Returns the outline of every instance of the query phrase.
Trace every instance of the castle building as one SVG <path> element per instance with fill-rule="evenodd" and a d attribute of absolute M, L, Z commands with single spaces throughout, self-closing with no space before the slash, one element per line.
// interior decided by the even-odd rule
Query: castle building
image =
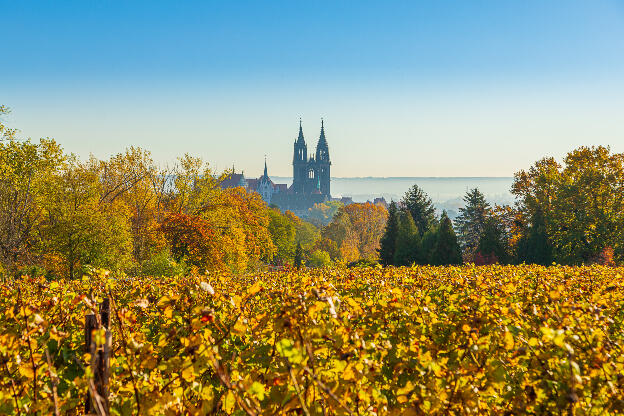
<path fill-rule="evenodd" d="M 283 210 L 290 210 L 296 212 L 303 212 L 317 203 L 321 203 L 331 199 L 331 177 L 330 173 L 331 163 L 328 144 L 325 134 L 323 120 L 321 120 L 321 130 L 315 153 L 309 156 L 303 132 L 301 119 L 298 136 L 294 143 L 293 160 L 293 184 L 289 187 L 285 184 L 276 184 L 269 178 L 266 160 L 263 175 L 257 179 L 246 179 L 243 174 L 233 173 L 221 183 L 221 187 L 225 188 L 241 186 L 248 190 L 258 192 L 266 203 L 276 205 Z"/>

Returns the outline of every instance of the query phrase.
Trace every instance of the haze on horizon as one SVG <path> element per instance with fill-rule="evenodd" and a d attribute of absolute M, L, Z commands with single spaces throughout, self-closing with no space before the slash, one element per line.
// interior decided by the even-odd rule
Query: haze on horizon
<path fill-rule="evenodd" d="M 4 28 L 3 63 L 0 67 L 0 101 L 14 110 L 4 121 L 28 138 L 53 137 L 69 151 L 84 157 L 91 153 L 103 158 L 133 145 L 148 148 L 159 163 L 171 163 L 185 152 L 202 157 L 219 170 L 235 166 L 251 177 L 260 175 L 266 154 L 271 175 L 291 176 L 292 146 L 301 116 L 309 152 L 315 148 L 323 116 L 332 160 L 332 177 L 509 177 L 545 156 L 561 157 L 580 145 L 609 145 L 613 151 L 624 152 L 624 3 L 618 0 L 435 2 L 424 4 L 413 2 L 236 2 L 43 2 L 12 2 L 0 0 Z"/>

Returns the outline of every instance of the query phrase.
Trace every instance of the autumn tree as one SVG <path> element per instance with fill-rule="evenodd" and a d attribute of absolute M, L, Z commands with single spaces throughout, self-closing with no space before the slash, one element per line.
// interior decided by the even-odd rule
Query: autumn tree
<path fill-rule="evenodd" d="M 565 157 L 563 167 L 550 158 L 537 161 L 528 171 L 520 171 L 515 175 L 512 191 L 518 199 L 518 205 L 525 218 L 539 226 L 529 223 L 526 230 L 544 230 L 547 238 L 543 239 L 543 234 L 534 234 L 533 240 L 538 244 L 552 246 L 553 260 L 564 264 L 577 264 L 590 262 L 607 247 L 613 248 L 616 260 L 621 261 L 624 257 L 624 197 L 624 154 L 611 154 L 608 147 L 581 147 L 571 152 Z M 524 244 L 529 243 L 528 235 Z M 543 226 L 536 221 L 543 221 Z M 526 247 L 527 252 L 533 249 Z"/>
<path fill-rule="evenodd" d="M 351 262 L 361 259 L 374 260 L 378 258 L 378 249 L 384 230 L 388 212 L 383 206 L 369 203 L 359 204 L 355 203 L 342 207 L 328 226 L 324 228 L 321 234 L 320 246 L 327 246 L 335 245 L 339 251 L 334 259 L 339 259 L 346 262 Z M 329 243 L 324 243 L 323 240 L 329 240 Z"/>
<path fill-rule="evenodd" d="M 91 165 L 80 162 L 73 158 L 68 161 L 60 175 L 46 187 L 43 205 L 45 214 L 40 229 L 40 251 L 44 255 L 47 268 L 72 278 L 78 277 L 82 272 L 84 266 L 88 265 L 116 270 L 128 267 L 131 263 L 132 245 L 128 212 L 122 203 L 102 203 L 102 184 L 99 179 L 98 172 Z"/>
<path fill-rule="evenodd" d="M 308 209 L 305 219 L 309 221 L 316 226 L 320 228 L 329 224 L 332 220 L 338 211 L 344 204 L 338 201 L 327 201 L 322 203 L 316 203 Z"/>
<path fill-rule="evenodd" d="M 43 139 L 37 144 L 33 143 L 29 140 L 23 141 L 17 141 L 8 133 L 4 130 L 8 139 L 4 142 L 0 142 L 0 262 L 5 265 L 9 272 L 14 272 L 19 265 L 32 261 L 33 247 L 36 243 L 36 232 L 45 214 L 43 203 L 43 196 L 58 174 L 65 157 L 61 149 L 53 140 Z"/>

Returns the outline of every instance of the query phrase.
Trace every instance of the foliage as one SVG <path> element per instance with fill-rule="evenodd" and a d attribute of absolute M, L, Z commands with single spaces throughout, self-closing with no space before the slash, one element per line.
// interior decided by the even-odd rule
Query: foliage
<path fill-rule="evenodd" d="M 50 180 L 43 192 L 42 206 L 44 214 L 38 233 L 39 241 L 37 248 L 43 255 L 46 268 L 71 279 L 83 274 L 86 266 L 103 267 L 115 270 L 121 270 L 131 265 L 132 241 L 129 218 L 125 205 L 118 201 L 105 202 L 101 198 L 103 184 L 98 180 L 99 172 L 95 167 L 87 163 L 81 163 L 72 158 L 62 168 L 61 172 Z"/>
<path fill-rule="evenodd" d="M 295 252 L 293 260 L 293 266 L 298 269 L 302 267 L 304 262 L 304 256 L 302 247 L 300 243 L 298 243 Z"/>
<path fill-rule="evenodd" d="M 431 264 L 438 265 L 456 265 L 462 263 L 461 250 L 458 243 L 457 238 L 453 229 L 452 223 L 445 211 L 441 214 L 440 225 L 437 230 L 436 241 L 431 256 Z"/>
<path fill-rule="evenodd" d="M 282 214 L 279 209 L 269 208 L 268 212 L 270 220 L 268 225 L 268 229 L 273 243 L 276 248 L 276 253 L 273 259 L 273 263 L 278 264 L 284 264 L 291 263 L 297 246 L 296 241 L 296 233 L 295 222 L 289 217 Z"/>
<path fill-rule="evenodd" d="M 435 209 L 431 200 L 423 190 L 415 183 L 406 193 L 401 201 L 402 208 L 409 211 L 421 235 L 425 233 L 436 225 L 437 221 L 435 213 Z"/>
<path fill-rule="evenodd" d="M 394 264 L 395 253 L 399 228 L 398 221 L 398 210 L 397 205 L 393 200 L 388 207 L 388 217 L 383 235 L 380 241 L 379 255 L 380 263 L 386 266 Z"/>
<path fill-rule="evenodd" d="M 476 264 L 487 264 L 500 263 L 504 264 L 508 262 L 508 255 L 507 250 L 508 244 L 503 228 L 495 216 L 490 216 L 486 218 L 482 232 L 478 241 L 477 252 L 480 256 L 481 261 L 475 261 Z"/>
<path fill-rule="evenodd" d="M 465 206 L 459 209 L 459 215 L 455 220 L 455 228 L 457 232 L 458 240 L 462 249 L 464 259 L 471 260 L 475 253 L 486 224 L 486 221 L 490 207 L 486 200 L 484 195 L 476 187 L 465 194 L 464 198 Z"/>
<path fill-rule="evenodd" d="M 341 260 L 347 263 L 361 259 L 374 260 L 378 259 L 378 251 L 381 238 L 383 234 L 388 212 L 382 205 L 376 205 L 369 203 L 356 203 L 341 207 L 328 226 L 321 231 L 321 240 L 317 248 L 327 249 L 333 260 Z"/>
<path fill-rule="evenodd" d="M 158 253 L 157 253 L 142 263 L 140 271 L 140 274 L 148 276 L 158 276 L 171 277 L 183 274 L 187 271 L 187 265 L 183 262 L 176 262 L 168 250 L 164 250 Z"/>
<path fill-rule="evenodd" d="M 398 235 L 396 241 L 396 247 L 393 264 L 400 266 L 402 265 L 407 266 L 414 264 L 420 264 L 423 259 L 422 259 L 420 235 L 409 211 L 400 212 L 399 219 L 399 224 Z"/>
<path fill-rule="evenodd" d="M 624 201 L 621 197 L 624 193 L 624 154 L 611 154 L 608 147 L 581 147 L 571 152 L 565 157 L 563 166 L 559 165 L 553 158 L 548 158 L 538 161 L 527 171 L 521 171 L 516 174 L 512 191 L 519 200 L 519 206 L 525 218 L 534 221 L 543 221 L 543 226 L 537 222 L 534 227 L 528 226 L 527 230 L 534 229 L 536 233 L 532 239 L 536 244 L 552 247 L 553 260 L 564 264 L 577 264 L 590 262 L 607 247 L 612 247 L 616 261 L 624 260 Z M 531 248 L 525 248 L 526 252 L 537 251 Z M 544 239 L 542 228 L 548 237 Z M 529 244 L 528 236 L 525 244 Z"/>
<path fill-rule="evenodd" d="M 327 201 L 323 203 L 315 203 L 313 207 L 309 208 L 305 217 L 305 219 L 313 224 L 318 227 L 323 227 L 328 225 L 333 219 L 336 214 L 344 205 L 342 202 L 336 201 Z"/>
<path fill-rule="evenodd" d="M 12 273 L 21 264 L 29 261 L 32 256 L 32 248 L 37 243 L 36 233 L 45 215 L 43 196 L 49 188 L 52 182 L 58 175 L 65 158 L 60 147 L 53 140 L 42 140 L 37 144 L 26 141 L 9 140 L 5 142 L 0 141 L 0 263 L 4 264 Z M 4 108 L 0 107 L 0 115 Z"/>
<path fill-rule="evenodd" d="M 309 259 L 307 263 L 311 267 L 324 267 L 329 266 L 332 262 L 329 253 L 322 250 L 317 249 L 312 252 Z"/>
<path fill-rule="evenodd" d="M 497 266 L 324 269 L 242 275 L 222 274 L 128 278 L 103 272 L 82 279 L 47 282 L 44 278 L 26 277 L 2 283 L 0 326 L 0 413 L 5 414 L 81 414 L 91 372 L 86 370 L 91 357 L 84 353 L 84 314 L 94 313 L 103 297 L 110 298 L 113 341 L 109 398 L 113 415 L 240 414 L 267 415 L 278 414 L 377 415 L 416 414 L 621 414 L 624 410 L 622 375 L 624 368 L 623 268 L 585 267 Z M 104 334 L 99 329 L 93 333 L 95 342 L 101 345 Z"/>

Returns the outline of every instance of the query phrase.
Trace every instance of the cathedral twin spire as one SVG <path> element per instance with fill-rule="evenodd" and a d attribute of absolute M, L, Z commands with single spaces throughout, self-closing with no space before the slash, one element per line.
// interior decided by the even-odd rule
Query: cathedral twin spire
<path fill-rule="evenodd" d="M 329 154 L 328 145 L 325 134 L 324 127 L 324 121 L 321 117 L 321 129 L 319 139 L 316 150 L 316 157 L 318 160 L 319 156 L 329 162 Z M 298 137 L 295 144 L 303 147 L 304 145 L 307 151 L 307 145 L 306 145 L 302 128 L 302 120 L 300 117 L 299 124 L 299 130 Z"/>
<path fill-rule="evenodd" d="M 321 131 L 315 155 L 308 156 L 307 149 L 302 128 L 302 122 L 300 118 L 299 134 L 297 139 L 294 144 L 293 163 L 293 184 L 291 188 L 295 193 L 306 194 L 320 194 L 327 198 L 330 198 L 330 168 L 331 164 L 329 156 L 329 151 L 324 129 L 324 122 L 321 118 Z"/>

